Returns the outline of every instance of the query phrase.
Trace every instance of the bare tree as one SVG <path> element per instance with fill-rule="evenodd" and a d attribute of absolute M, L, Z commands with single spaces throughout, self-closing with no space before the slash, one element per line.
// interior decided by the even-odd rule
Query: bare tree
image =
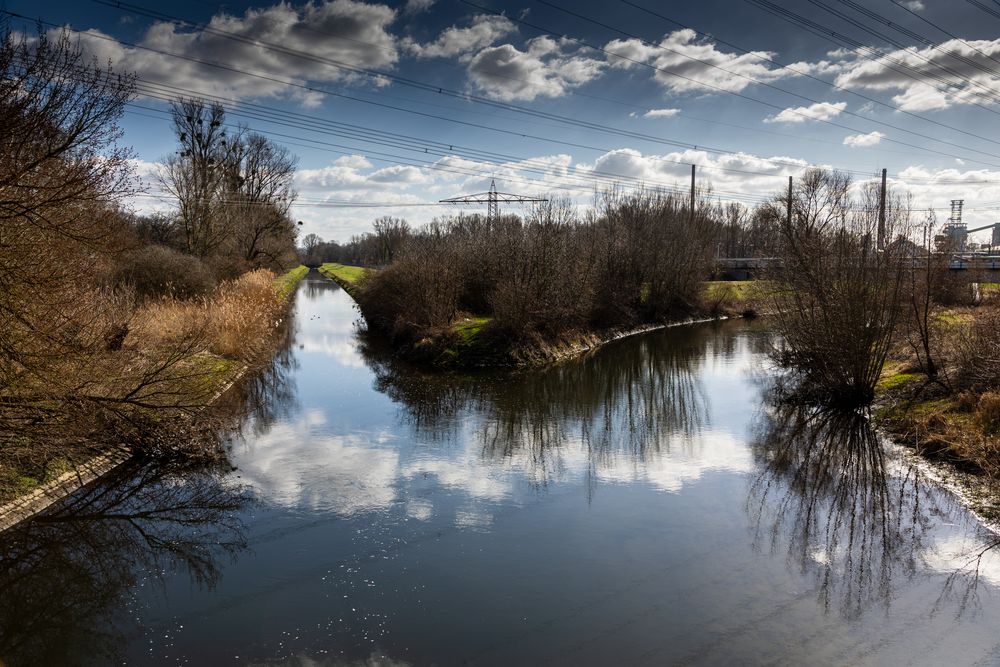
<path fill-rule="evenodd" d="M 891 344 L 899 310 L 904 265 L 895 246 L 882 251 L 875 247 L 880 204 L 878 186 L 874 181 L 863 186 L 857 199 L 852 202 L 850 178 L 845 174 L 818 169 L 807 172 L 796 187 L 791 203 L 793 215 L 781 225 L 780 265 L 775 268 L 773 296 L 776 324 L 783 341 L 777 357 L 796 374 L 798 394 L 804 398 L 853 404 L 870 402 Z M 890 237 L 908 224 L 909 199 L 887 192 L 886 224 Z"/>
<path fill-rule="evenodd" d="M 172 123 L 180 149 L 163 162 L 159 175 L 160 181 L 165 190 L 177 199 L 178 218 L 182 228 L 186 252 L 205 258 L 220 247 L 232 231 L 225 223 L 232 220 L 219 215 L 217 208 L 219 194 L 223 189 L 226 172 L 222 166 L 232 160 L 233 147 L 241 144 L 240 137 L 227 137 L 224 125 L 224 108 L 218 103 L 207 106 L 203 100 L 185 99 L 171 104 Z"/>
<path fill-rule="evenodd" d="M 384 265 L 390 264 L 401 249 L 409 235 L 410 229 L 405 219 L 384 216 L 377 219 L 373 222 L 374 231 L 380 247 L 380 263 Z"/>
<path fill-rule="evenodd" d="M 242 130 L 229 142 L 222 167 L 224 174 L 220 196 L 220 216 L 229 219 L 225 227 L 232 230 L 236 252 L 250 267 L 271 266 L 283 268 L 283 260 L 294 247 L 296 227 L 289 214 L 297 194 L 292 186 L 297 160 L 285 147 L 276 144 L 260 134 Z"/>
<path fill-rule="evenodd" d="M 67 32 L 50 35 L 41 33 L 34 40 L 7 32 L 0 44 L 0 271 L 0 394 L 7 394 L 23 384 L 32 384 L 81 340 L 81 325 L 93 314 L 81 311 L 81 293 L 91 290 L 82 276 L 95 275 L 107 250 L 117 242 L 119 200 L 135 190 L 129 164 L 130 152 L 116 144 L 122 133 L 116 122 L 134 89 L 132 79 L 104 67 L 88 66 Z"/>
<path fill-rule="evenodd" d="M 921 370 L 926 375 L 926 384 L 937 384 L 948 391 L 949 387 L 948 378 L 941 363 L 939 345 L 941 333 L 938 315 L 940 307 L 935 298 L 935 290 L 942 282 L 947 281 L 949 254 L 934 252 L 932 242 L 936 221 L 933 211 L 929 211 L 923 225 L 924 233 L 924 248 L 907 246 L 904 238 L 896 241 L 908 262 L 908 277 L 905 299 L 906 316 L 903 320 L 904 334 Z"/>

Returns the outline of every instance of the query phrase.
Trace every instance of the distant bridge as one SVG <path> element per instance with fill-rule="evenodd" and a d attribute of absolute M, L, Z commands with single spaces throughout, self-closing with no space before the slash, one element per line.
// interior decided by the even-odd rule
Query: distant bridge
<path fill-rule="evenodd" d="M 725 280 L 750 280 L 762 277 L 763 273 L 780 263 L 780 258 L 770 257 L 759 258 L 717 258 L 715 261 L 718 277 Z M 949 270 L 957 272 L 968 272 L 970 280 L 986 279 L 985 282 L 1000 282 L 1000 255 L 966 254 L 956 255 L 949 261 Z M 922 259 L 917 257 L 918 262 Z"/>
<path fill-rule="evenodd" d="M 719 258 L 715 260 L 718 277 L 725 280 L 750 280 L 760 277 L 763 272 L 779 263 L 781 259 L 772 257 L 764 257 L 762 258 Z"/>

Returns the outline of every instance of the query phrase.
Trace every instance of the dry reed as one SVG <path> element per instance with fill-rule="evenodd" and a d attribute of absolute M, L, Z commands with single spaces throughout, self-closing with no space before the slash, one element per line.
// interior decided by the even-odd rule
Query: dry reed
<path fill-rule="evenodd" d="M 255 356 L 281 316 L 282 301 L 275 285 L 275 275 L 267 269 L 258 269 L 233 280 L 221 283 L 209 297 L 189 300 L 166 297 L 150 302 L 140 309 L 126 344 L 139 349 L 153 349 L 167 347 L 179 340 L 195 335 L 203 336 L 207 351 L 229 358 L 248 360 Z"/>

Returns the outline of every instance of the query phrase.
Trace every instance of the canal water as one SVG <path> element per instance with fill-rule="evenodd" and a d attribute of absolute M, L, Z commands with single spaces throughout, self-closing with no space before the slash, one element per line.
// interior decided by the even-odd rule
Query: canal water
<path fill-rule="evenodd" d="M 360 665 L 1000 664 L 1000 563 L 990 535 L 948 494 L 936 488 L 898 452 L 884 446 L 858 416 L 774 408 L 765 400 L 770 384 L 767 331 L 741 322 L 685 326 L 620 340 L 582 358 L 543 370 L 507 375 L 428 375 L 401 365 L 356 336 L 353 302 L 333 283 L 312 271 L 299 287 L 286 345 L 269 368 L 240 389 L 244 417 L 230 444 L 229 464 L 206 469 L 182 464 L 133 467 L 75 496 L 54 511 L 0 537 L 0 663 L 8 665 Z"/>

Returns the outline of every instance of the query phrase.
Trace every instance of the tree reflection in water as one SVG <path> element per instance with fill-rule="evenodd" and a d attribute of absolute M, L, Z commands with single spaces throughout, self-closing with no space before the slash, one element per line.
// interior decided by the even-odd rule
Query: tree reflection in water
<path fill-rule="evenodd" d="M 296 304 L 292 308 L 276 332 L 276 351 L 267 363 L 253 368 L 222 397 L 223 401 L 219 408 L 228 412 L 234 430 L 249 427 L 254 437 L 266 434 L 279 421 L 287 418 L 295 412 L 298 406 L 298 400 L 294 378 L 300 363 L 293 350 L 298 334 L 295 315 Z M 303 281 L 299 289 L 314 289 L 312 281 Z"/>
<path fill-rule="evenodd" d="M 805 572 L 817 576 L 820 600 L 828 609 L 835 604 L 843 615 L 854 618 L 875 604 L 888 608 L 893 596 L 893 578 L 911 578 L 932 552 L 952 565 L 943 594 L 959 593 L 965 605 L 974 593 L 979 576 L 974 555 L 989 549 L 990 542 L 975 541 L 969 556 L 939 553 L 931 533 L 936 525 L 953 523 L 963 511 L 952 496 L 925 479 L 916 467 L 888 454 L 865 413 L 813 406 L 783 405 L 769 408 L 751 447 L 763 470 L 751 485 L 748 506 L 758 539 L 777 551 L 786 542 L 789 559 Z"/>
<path fill-rule="evenodd" d="M 48 665 L 119 661 L 125 640 L 115 629 L 131 592 L 137 585 L 149 583 L 169 572 L 186 570 L 196 585 L 212 589 L 219 577 L 218 558 L 237 554 L 246 544 L 238 512 L 252 500 L 248 490 L 223 478 L 220 470 L 179 464 L 129 464 L 112 478 L 87 488 L 49 512 L 18 525 L 0 536 L 0 665 Z"/>
<path fill-rule="evenodd" d="M 485 458 L 492 461 L 515 461 L 524 465 L 531 478 L 544 485 L 563 469 L 568 444 L 583 446 L 592 472 L 600 468 L 646 464 L 680 446 L 690 455 L 701 444 L 697 436 L 710 422 L 709 406 L 701 380 L 704 364 L 734 356 L 741 341 L 750 346 L 756 335 L 736 336 L 717 325 L 677 328 L 609 345 L 586 357 L 523 373 L 463 377 L 427 374 L 394 361 L 374 344 L 364 344 L 362 351 L 376 375 L 376 388 L 398 402 L 406 418 L 420 436 L 438 443 L 460 444 L 467 435 L 465 413 L 476 413 L 475 432 Z"/>

